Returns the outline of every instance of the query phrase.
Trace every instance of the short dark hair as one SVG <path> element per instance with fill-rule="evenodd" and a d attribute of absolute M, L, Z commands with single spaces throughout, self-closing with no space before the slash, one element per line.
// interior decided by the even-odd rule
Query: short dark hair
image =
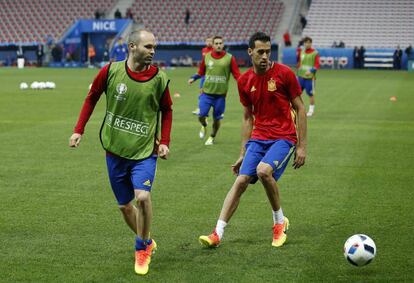
<path fill-rule="evenodd" d="M 213 44 L 215 40 L 218 39 L 222 39 L 223 41 L 223 37 L 221 36 L 214 36 L 213 39 Z"/>
<path fill-rule="evenodd" d="M 270 36 L 265 33 L 261 32 L 256 32 L 250 37 L 249 42 L 249 48 L 254 49 L 255 47 L 255 41 L 259 40 L 260 41 L 265 42 L 269 42 L 271 41 Z"/>
<path fill-rule="evenodd" d="M 308 36 L 307 36 L 303 38 L 303 42 L 311 42 L 312 44 L 312 38 Z"/>

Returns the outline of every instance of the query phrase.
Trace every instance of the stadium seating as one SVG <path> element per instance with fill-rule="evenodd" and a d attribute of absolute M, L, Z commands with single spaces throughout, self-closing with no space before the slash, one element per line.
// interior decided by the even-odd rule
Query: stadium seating
<path fill-rule="evenodd" d="M 260 30 L 270 34 L 274 34 L 283 12 L 283 3 L 279 0 L 263 0 L 259 1 L 247 0 L 204 1 L 188 0 L 135 0 L 132 5 L 132 10 L 135 16 L 140 18 L 146 27 L 155 33 L 160 42 L 202 42 L 209 35 L 222 35 L 226 42 L 246 41 L 252 33 Z M 72 1 L 58 0 L 1 0 L 0 5 L 0 43 L 18 43 L 45 42 L 48 36 L 57 41 L 63 34 L 78 18 L 94 18 L 94 13 L 97 8 L 104 11 L 110 11 L 118 0 L 76 0 Z M 190 22 L 187 26 L 184 21 L 186 8 L 190 9 Z"/>
<path fill-rule="evenodd" d="M 60 0 L 2 0 L 0 3 L 0 43 L 16 43 L 45 42 L 47 37 L 51 37 L 54 40 L 58 40 L 69 27 L 79 18 L 94 18 L 94 13 L 97 8 L 105 11 L 109 11 L 117 1 L 115 0 L 74 0 L 70 1 Z"/>
<path fill-rule="evenodd" d="M 257 31 L 263 31 L 269 34 L 274 34 L 283 12 L 283 3 L 278 0 L 263 0 L 259 1 L 231 0 L 218 1 L 176 0 L 172 1 L 162 0 L 135 0 L 132 6 L 133 13 L 142 20 L 145 26 L 155 34 L 160 42 L 203 42 L 207 36 L 216 35 L 220 35 L 224 37 L 225 42 L 236 42 L 245 41 L 249 38 L 251 34 Z M 186 9 L 190 10 L 190 20 L 188 25 L 184 22 Z"/>
<path fill-rule="evenodd" d="M 313 0 L 307 16 L 307 25 L 302 34 L 312 37 L 314 45 L 318 47 L 330 47 L 334 41 L 344 41 L 347 47 L 361 46 L 362 45 L 368 48 L 375 48 L 379 47 L 390 48 L 395 48 L 398 44 L 403 47 L 407 46 L 414 41 L 414 4 L 412 0 L 352 0 L 342 1 L 320 0 Z"/>

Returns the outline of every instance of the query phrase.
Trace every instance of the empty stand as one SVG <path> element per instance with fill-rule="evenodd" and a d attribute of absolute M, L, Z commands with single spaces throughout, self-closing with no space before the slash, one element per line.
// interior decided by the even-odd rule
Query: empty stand
<path fill-rule="evenodd" d="M 254 32 L 261 31 L 265 32 L 271 35 L 275 34 L 279 22 L 283 11 L 283 4 L 278 0 L 220 0 L 201 1 L 193 0 L 175 0 L 171 1 L 163 0 L 135 0 L 132 6 L 133 13 L 142 20 L 145 26 L 153 32 L 154 32 L 159 42 L 203 42 L 207 36 L 220 35 L 224 37 L 225 42 L 233 42 L 246 41 Z M 190 9 L 190 21 L 188 25 L 184 22 L 186 9 Z"/>
<path fill-rule="evenodd" d="M 98 8 L 104 11 L 109 11 L 117 0 L 73 0 L 69 1 L 63 0 L 0 0 L 0 43 L 14 43 L 45 42 L 48 36 L 52 37 L 54 40 L 58 40 L 66 30 L 79 18 L 94 18 L 94 11 Z"/>
<path fill-rule="evenodd" d="M 398 45 L 405 47 L 414 42 L 414 0 L 351 0 L 343 1 L 321 0 L 313 0 L 307 17 L 308 23 L 302 34 L 312 37 L 314 45 L 318 47 L 330 47 L 334 41 L 338 42 L 341 40 L 345 43 L 347 47 L 361 46 L 362 45 L 369 48 L 381 47 L 390 48 L 394 48 Z"/>
<path fill-rule="evenodd" d="M 202 42 L 208 35 L 222 35 L 226 42 L 246 41 L 253 32 L 263 31 L 271 35 L 275 34 L 283 9 L 283 3 L 278 0 L 213 0 L 207 1 L 185 0 L 135 0 L 132 5 L 132 10 L 135 16 L 141 19 L 145 27 L 154 32 L 159 42 Z M 79 18 L 94 18 L 94 13 L 97 8 L 109 12 L 118 0 L 75 0 L 71 1 L 61 0 L 0 0 L 0 43 L 14 43 L 45 42 L 47 37 L 50 36 L 57 41 L 69 27 Z M 186 8 L 190 10 L 190 22 L 187 26 L 184 21 Z"/>

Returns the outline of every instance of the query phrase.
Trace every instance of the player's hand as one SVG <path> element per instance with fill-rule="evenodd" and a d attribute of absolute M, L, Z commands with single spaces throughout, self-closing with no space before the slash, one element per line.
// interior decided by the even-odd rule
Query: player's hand
<path fill-rule="evenodd" d="M 80 143 L 82 135 L 77 133 L 76 133 L 72 134 L 72 135 L 69 140 L 69 146 L 72 147 L 78 147 Z"/>
<path fill-rule="evenodd" d="M 159 157 L 163 159 L 167 159 L 169 154 L 169 150 L 168 146 L 164 144 L 160 144 L 158 148 L 158 153 Z"/>
<path fill-rule="evenodd" d="M 298 169 L 299 168 L 305 164 L 306 152 L 305 148 L 301 147 L 296 148 L 295 157 L 292 167 L 293 166 L 294 169 Z"/>
<path fill-rule="evenodd" d="M 307 76 L 310 76 L 312 74 L 309 70 L 305 72 L 306 77 Z"/>
<path fill-rule="evenodd" d="M 191 85 L 194 81 L 193 77 L 192 79 L 191 77 L 188 81 L 188 84 Z"/>
<path fill-rule="evenodd" d="M 240 167 L 243 161 L 244 157 L 239 157 L 239 158 L 232 166 L 232 171 L 234 175 L 238 175 L 239 173 Z"/>

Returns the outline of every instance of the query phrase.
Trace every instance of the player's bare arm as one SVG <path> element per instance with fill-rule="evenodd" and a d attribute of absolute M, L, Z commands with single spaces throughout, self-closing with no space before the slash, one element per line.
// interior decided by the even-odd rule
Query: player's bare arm
<path fill-rule="evenodd" d="M 297 114 L 298 123 L 297 125 L 298 141 L 296 147 L 295 158 L 293 164 L 294 169 L 297 169 L 304 165 L 306 156 L 306 152 L 307 140 L 306 136 L 307 134 L 307 125 L 306 110 L 302 99 L 299 95 L 292 100 L 292 105 L 295 110 Z"/>

